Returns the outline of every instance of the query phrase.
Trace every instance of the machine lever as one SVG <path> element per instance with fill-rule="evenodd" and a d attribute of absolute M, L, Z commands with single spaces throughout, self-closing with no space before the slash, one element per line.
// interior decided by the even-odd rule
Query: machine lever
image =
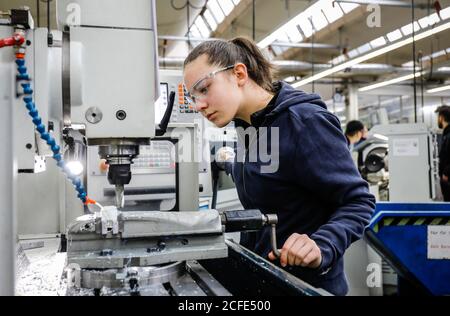
<path fill-rule="evenodd" d="M 170 94 L 169 99 L 169 103 L 164 115 L 159 125 L 159 127 L 156 131 L 156 136 L 160 137 L 162 136 L 166 133 L 168 125 L 169 124 L 174 105 L 175 101 L 175 97 L 176 95 L 174 91 L 173 90 Z"/>
<path fill-rule="evenodd" d="M 281 254 L 277 246 L 276 231 L 276 226 L 277 225 L 273 224 L 271 226 L 271 239 L 272 251 L 273 253 L 276 258 L 280 258 Z"/>
<path fill-rule="evenodd" d="M 262 214 L 260 210 L 241 210 L 239 211 L 224 211 L 222 214 L 222 224 L 225 225 L 225 232 L 257 231 L 266 226 L 271 226 L 271 242 L 273 253 L 278 259 L 281 254 L 277 247 L 276 230 L 276 224 L 278 223 L 278 219 L 277 215 L 273 214 Z"/>

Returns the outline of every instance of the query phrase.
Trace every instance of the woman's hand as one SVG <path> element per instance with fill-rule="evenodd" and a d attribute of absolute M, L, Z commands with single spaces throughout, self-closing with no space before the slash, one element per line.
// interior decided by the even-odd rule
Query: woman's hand
<path fill-rule="evenodd" d="M 311 268 L 317 268 L 321 265 L 322 257 L 320 249 L 317 245 L 314 240 L 310 239 L 307 235 L 301 235 L 294 232 L 287 240 L 283 246 L 281 250 L 280 262 L 282 267 L 291 266 L 299 266 Z M 277 259 L 272 252 L 269 252 L 268 258 L 273 261 Z"/>

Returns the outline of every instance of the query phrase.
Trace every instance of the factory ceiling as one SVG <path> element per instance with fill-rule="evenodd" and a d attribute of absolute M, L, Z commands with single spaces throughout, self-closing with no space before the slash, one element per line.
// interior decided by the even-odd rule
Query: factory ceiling
<path fill-rule="evenodd" d="M 281 73 L 282 78 L 295 75 L 297 80 L 308 78 L 324 69 L 328 65 L 330 67 L 371 52 L 377 48 L 411 35 L 411 21 L 413 14 L 416 21 L 416 33 L 433 28 L 436 23 L 450 22 L 450 0 L 439 0 L 439 5 L 433 0 L 415 0 L 414 13 L 410 1 L 370 0 L 319 0 L 315 1 L 297 0 L 218 0 L 222 10 L 221 16 L 210 18 L 217 10 L 217 0 L 156 0 L 159 36 L 166 38 L 159 41 L 159 53 L 162 58 L 174 58 L 181 61 L 198 42 L 192 41 L 167 39 L 168 36 L 215 38 L 230 38 L 240 35 L 254 38 L 271 58 L 278 61 L 286 60 L 307 63 L 318 67 L 284 67 L 291 72 Z M 361 62 L 372 67 L 374 71 L 353 71 L 350 67 L 320 79 L 325 82 L 337 78 L 349 78 L 362 84 L 393 77 L 411 69 L 413 57 L 413 45 L 409 43 L 393 50 Z M 449 72 L 450 48 L 450 27 L 418 41 L 415 43 L 416 55 L 424 56 L 421 66 L 434 72 L 440 69 Z M 1 0 L 0 11 L 23 5 L 29 6 L 36 17 L 37 3 L 40 2 L 40 26 L 46 26 L 47 20 L 46 0 Z M 50 0 L 51 12 L 51 24 L 55 26 L 55 0 Z M 289 42 L 303 47 L 292 47 L 282 46 Z M 389 2 L 403 3 L 403 6 L 392 6 Z M 443 12 L 442 16 L 436 20 L 437 12 Z M 205 21 L 208 29 L 201 29 Z M 393 71 L 379 70 L 388 67 Z M 435 80 L 445 81 L 441 76 Z M 435 10 L 440 7 L 443 11 Z"/>

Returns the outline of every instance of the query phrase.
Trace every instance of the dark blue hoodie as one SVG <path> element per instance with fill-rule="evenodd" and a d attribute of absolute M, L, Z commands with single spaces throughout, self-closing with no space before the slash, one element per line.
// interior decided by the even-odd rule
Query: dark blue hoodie
<path fill-rule="evenodd" d="M 369 193 L 368 185 L 361 177 L 352 159 L 338 118 L 327 110 L 326 106 L 319 96 L 296 90 L 286 83 L 281 82 L 276 85 L 278 93 L 267 108 L 252 115 L 252 126 L 261 128 L 259 134 L 245 145 L 248 150 L 245 159 L 237 156 L 232 168 L 232 173 L 240 200 L 245 209 L 259 209 L 264 213 L 274 213 L 278 214 L 277 236 L 278 248 L 281 249 L 284 243 L 292 233 L 306 234 L 316 242 L 322 253 L 322 263 L 318 269 L 295 267 L 285 267 L 287 271 L 316 287 L 324 289 L 336 295 L 345 295 L 349 290 L 343 270 L 343 254 L 351 243 L 361 238 L 374 210 L 374 197 Z M 279 129 L 279 166 L 275 173 L 261 172 L 263 167 L 272 164 L 258 154 L 256 159 L 251 159 L 248 153 L 255 153 L 260 139 L 267 139 L 268 153 L 276 152 L 270 141 L 274 127 Z M 265 258 L 271 250 L 270 237 L 270 227 L 258 232 L 242 234 L 241 244 Z M 236 127 L 250 127 L 245 123 L 237 120 Z M 245 141 L 240 134 L 240 145 L 244 145 Z"/>

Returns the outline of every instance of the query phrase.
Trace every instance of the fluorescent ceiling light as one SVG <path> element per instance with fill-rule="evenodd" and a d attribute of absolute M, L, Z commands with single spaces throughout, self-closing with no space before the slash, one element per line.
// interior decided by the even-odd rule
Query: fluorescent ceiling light
<path fill-rule="evenodd" d="M 387 44 L 387 43 L 384 37 L 382 36 L 376 39 L 371 41 L 370 44 L 373 48 L 379 47 Z"/>
<path fill-rule="evenodd" d="M 191 26 L 192 29 L 190 35 L 193 36 L 205 38 L 209 38 L 212 32 L 216 31 L 219 24 L 223 22 L 228 15 L 232 13 L 235 8 L 235 6 L 239 4 L 240 0 L 208 0 L 206 8 L 201 14 L 196 17 L 193 24 L 197 27 L 197 31 Z"/>
<path fill-rule="evenodd" d="M 439 23 L 440 19 L 436 12 L 435 14 L 430 15 L 418 20 L 418 22 L 422 28 L 427 28 L 425 27 L 431 26 L 437 23 Z"/>
<path fill-rule="evenodd" d="M 399 39 L 403 36 L 400 30 L 398 29 L 394 31 L 387 34 L 388 40 L 392 42 L 393 42 Z"/>
<path fill-rule="evenodd" d="M 220 24 L 225 18 L 225 16 L 220 6 L 217 1 L 218 0 L 210 0 L 207 5 L 218 23 Z"/>
<path fill-rule="evenodd" d="M 353 59 L 321 72 L 309 77 L 294 84 L 293 85 L 294 88 L 297 88 L 335 73 L 351 67 L 355 65 L 382 55 L 394 50 L 412 43 L 414 38 L 410 36 L 406 38 L 385 46 L 377 49 L 365 55 L 357 57 Z M 415 35 L 415 41 L 418 41 L 448 29 L 450 28 L 450 22 L 446 22 L 425 31 L 420 32 Z"/>
<path fill-rule="evenodd" d="M 335 1 L 334 6 L 332 2 L 333 1 L 329 1 L 324 4 L 322 10 L 326 17 L 329 23 L 332 23 L 336 21 L 341 18 L 344 14 L 340 7 L 339 7 Z"/>
<path fill-rule="evenodd" d="M 195 24 L 198 28 L 203 38 L 204 37 L 208 37 L 210 33 L 210 31 L 209 29 L 202 18 L 199 15 L 199 18 L 197 18 Z"/>
<path fill-rule="evenodd" d="M 406 36 L 407 35 L 409 35 L 413 33 L 413 28 L 412 23 L 406 25 L 401 28 L 402 33 Z M 415 21 L 414 24 L 414 31 L 417 32 L 421 29 L 419 24 Z"/>
<path fill-rule="evenodd" d="M 301 41 L 302 41 L 303 38 L 299 30 L 299 29 L 295 23 L 292 23 L 286 26 L 286 32 L 290 39 L 293 43 L 297 43 Z"/>
<path fill-rule="evenodd" d="M 274 31 L 258 43 L 259 48 L 263 49 L 265 48 L 277 40 L 277 36 L 279 33 L 288 32 L 288 30 L 295 30 L 293 26 L 299 27 L 306 39 L 314 33 L 324 28 L 330 23 L 334 22 L 360 5 L 343 3 L 339 4 L 335 2 L 333 7 L 332 0 L 318 0 L 308 8 Z M 291 37 L 290 33 L 287 34 Z"/>
<path fill-rule="evenodd" d="M 227 16 L 231 13 L 234 8 L 234 5 L 231 0 L 220 0 L 219 4 L 221 7 L 225 15 Z"/>
<path fill-rule="evenodd" d="M 190 31 L 193 36 L 194 37 L 201 38 L 202 36 L 199 30 L 195 24 L 193 26 L 192 24 Z"/>
<path fill-rule="evenodd" d="M 443 50 L 436 52 L 430 55 L 424 56 L 422 57 L 422 61 L 427 61 L 431 59 L 432 58 L 436 58 L 440 56 L 442 56 L 446 54 L 446 50 Z M 403 64 L 402 63 L 402 67 L 413 67 L 413 61 L 410 61 Z"/>
<path fill-rule="evenodd" d="M 427 93 L 435 93 L 444 91 L 449 90 L 450 90 L 450 85 L 445 86 L 441 87 L 440 87 L 428 90 L 427 89 Z"/>
<path fill-rule="evenodd" d="M 320 9 L 318 10 L 313 15 L 312 13 L 311 19 L 314 26 L 315 31 L 318 31 L 324 28 L 328 25 L 328 21 L 327 20 Z"/>
<path fill-rule="evenodd" d="M 384 44 L 382 44 L 379 42 L 377 43 L 382 45 L 376 46 L 372 46 L 372 44 L 371 43 L 367 43 L 362 45 L 356 49 L 359 54 L 358 55 L 364 54 L 365 53 L 373 49 L 374 48 L 387 44 L 386 43 L 385 41 Z"/>
<path fill-rule="evenodd" d="M 352 50 L 347 53 L 350 58 L 354 58 L 354 57 L 358 56 L 359 52 L 358 54 L 358 49 L 354 49 Z"/>
<path fill-rule="evenodd" d="M 378 88 L 394 84 L 408 80 L 414 79 L 414 77 L 418 77 L 421 76 L 421 72 L 419 72 L 414 75 L 414 74 L 407 75 L 396 78 L 390 80 L 384 81 L 367 86 L 359 89 L 360 92 L 364 92 L 372 90 Z"/>
<path fill-rule="evenodd" d="M 299 25 L 303 33 L 307 38 L 311 36 L 313 33 L 313 27 L 308 19 L 303 19 L 299 21 Z"/>
<path fill-rule="evenodd" d="M 448 7 L 440 11 L 440 15 L 442 19 L 445 19 L 450 18 L 450 7 Z"/>
<path fill-rule="evenodd" d="M 369 50 L 378 47 L 382 40 L 382 38 L 386 39 L 387 38 L 390 42 L 394 42 L 398 40 L 411 34 L 412 32 L 412 22 L 406 25 L 389 33 L 384 36 L 359 47 L 355 50 L 353 50 L 351 55 L 341 55 L 333 59 L 329 63 L 334 65 L 343 62 L 349 58 L 355 58 L 355 52 L 358 52 L 360 56 L 367 51 L 366 47 L 369 46 Z M 420 19 L 419 22 L 414 22 L 414 27 L 417 33 L 421 29 L 425 29 L 431 26 L 432 27 L 437 23 L 441 22 L 441 18 L 435 13 Z M 443 20 L 450 15 L 450 7 L 449 7 L 441 11 L 441 16 Z M 402 31 L 400 29 L 403 29 L 403 34 Z"/>
<path fill-rule="evenodd" d="M 204 13 L 204 16 L 206 20 L 210 27 L 214 30 L 216 29 L 218 25 L 217 22 L 209 9 L 206 9 Z"/>

